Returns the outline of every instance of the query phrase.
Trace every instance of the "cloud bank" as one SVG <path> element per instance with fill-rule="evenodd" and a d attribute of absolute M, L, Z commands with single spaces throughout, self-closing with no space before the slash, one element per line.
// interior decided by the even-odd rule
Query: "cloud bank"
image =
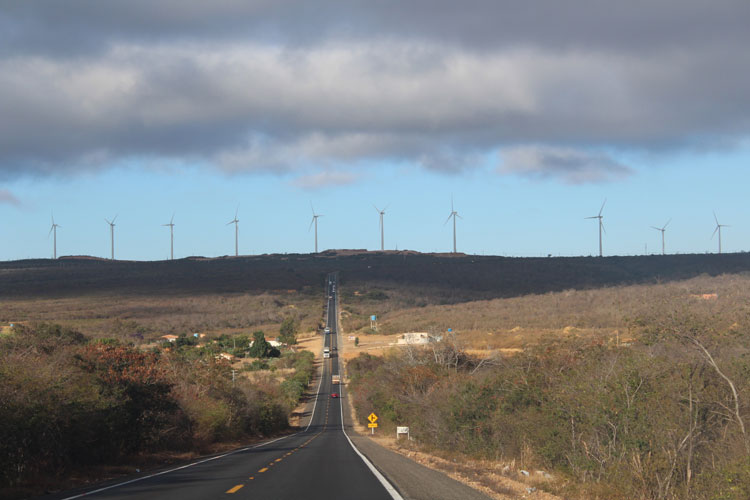
<path fill-rule="evenodd" d="M 743 1 L 702 2 L 690 0 L 597 5 L 587 1 L 473 2 L 472 6 L 450 2 L 339 2 L 243 1 L 105 2 L 73 0 L 62 5 L 55 2 L 0 2 L 0 177 L 73 173 L 80 170 L 103 168 L 126 159 L 151 158 L 210 164 L 226 172 L 273 172 L 305 176 L 313 168 L 332 182 L 347 168 L 351 179 L 376 162 L 397 161 L 444 173 L 472 169 L 480 156 L 502 150 L 501 174 L 545 176 L 571 183 L 606 181 L 629 174 L 629 168 L 595 152 L 610 148 L 650 151 L 730 147 L 750 132 L 750 33 L 744 21 L 750 18 L 750 4 Z M 314 176 L 299 178 L 299 186 L 314 185 Z"/>

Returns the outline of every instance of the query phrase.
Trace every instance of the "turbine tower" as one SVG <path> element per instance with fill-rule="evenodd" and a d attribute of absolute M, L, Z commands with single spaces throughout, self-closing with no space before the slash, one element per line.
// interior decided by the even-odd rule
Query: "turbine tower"
<path fill-rule="evenodd" d="M 166 226 L 170 227 L 170 260 L 174 260 L 173 247 L 173 228 L 175 224 L 173 223 L 174 217 L 174 212 L 173 215 L 171 219 L 170 218 L 170 223 L 165 224 L 161 225 L 166 227 Z"/>
<path fill-rule="evenodd" d="M 606 230 L 604 229 L 602 212 L 607 200 L 606 201 L 606 197 L 603 203 L 597 216 L 586 217 L 586 219 L 598 219 L 599 225 L 599 257 L 603 257 L 602 242 L 602 232 L 606 233 Z"/>
<path fill-rule="evenodd" d="M 110 228 L 111 244 L 111 260 L 114 260 L 114 233 L 115 221 L 117 217 L 117 215 L 110 221 L 105 218 L 105 221 L 109 224 Z"/>
<path fill-rule="evenodd" d="M 312 227 L 314 223 L 315 229 L 315 253 L 318 253 L 318 218 L 324 216 L 321 214 L 316 214 L 313 206 L 311 202 L 312 218 L 311 222 L 308 232 Z"/>
<path fill-rule="evenodd" d="M 660 227 L 651 226 L 652 228 L 661 232 L 662 246 L 662 255 L 665 255 L 665 230 L 668 225 L 671 221 L 671 218 L 663 227 L 659 228 Z"/>
<path fill-rule="evenodd" d="M 456 218 L 462 218 L 458 213 L 458 212 L 454 210 L 453 197 L 451 197 L 451 212 L 444 224 L 445 226 L 452 217 L 453 219 L 453 254 L 457 253 L 456 238 Z"/>
<path fill-rule="evenodd" d="M 238 212 L 238 208 L 237 208 L 234 219 L 228 222 L 227 225 L 235 223 L 235 256 L 238 256 L 238 225 L 239 219 L 237 218 Z"/>
<path fill-rule="evenodd" d="M 712 240 L 714 236 L 718 231 L 718 253 L 720 254 L 722 253 L 721 232 L 721 228 L 724 227 L 731 227 L 727 225 L 720 224 L 716 215 L 714 211 L 714 216 L 716 224 L 716 227 L 712 235 Z"/>
<path fill-rule="evenodd" d="M 47 235 L 53 234 L 53 259 L 57 259 L 56 242 L 56 231 L 58 227 L 62 227 L 57 224 L 56 224 L 54 220 L 54 216 L 52 214 L 51 221 L 52 221 L 50 231 Z"/>
<path fill-rule="evenodd" d="M 384 218 L 385 210 L 389 207 L 387 206 L 382 210 L 378 209 L 374 204 L 373 206 L 375 209 L 379 214 L 379 224 L 381 240 L 381 251 L 384 251 Z"/>

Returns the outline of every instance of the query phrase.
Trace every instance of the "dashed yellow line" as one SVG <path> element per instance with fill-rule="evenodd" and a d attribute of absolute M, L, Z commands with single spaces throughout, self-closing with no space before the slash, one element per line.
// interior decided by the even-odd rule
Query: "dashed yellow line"
<path fill-rule="evenodd" d="M 265 467 L 261 469 L 257 472 L 259 473 L 263 473 L 267 471 L 268 469 L 269 468 Z"/>
<path fill-rule="evenodd" d="M 230 489 L 226 491 L 226 493 L 231 494 L 232 494 L 244 487 L 244 484 L 239 484 Z"/>

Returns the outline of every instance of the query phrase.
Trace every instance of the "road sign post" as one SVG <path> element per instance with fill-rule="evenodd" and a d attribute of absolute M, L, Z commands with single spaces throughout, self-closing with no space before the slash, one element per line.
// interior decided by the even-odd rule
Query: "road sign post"
<path fill-rule="evenodd" d="M 370 433 L 374 436 L 374 429 L 378 427 L 378 425 L 376 422 L 378 419 L 377 415 L 372 412 L 367 418 L 370 423 L 368 424 L 368 428 L 370 428 L 372 432 Z"/>

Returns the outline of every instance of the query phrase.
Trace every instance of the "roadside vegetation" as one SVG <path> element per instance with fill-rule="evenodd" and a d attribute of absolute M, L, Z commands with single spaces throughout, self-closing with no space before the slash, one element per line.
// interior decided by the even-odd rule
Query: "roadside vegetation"
<path fill-rule="evenodd" d="M 392 433 L 397 425 L 409 425 L 412 436 L 423 449 L 455 458 L 468 457 L 515 465 L 507 473 L 518 475 L 518 469 L 551 471 L 555 481 L 529 479 L 537 486 L 570 498 L 645 499 L 750 499 L 750 284 L 749 276 L 735 275 L 715 278 L 705 277 L 662 285 L 619 287 L 594 291 L 571 291 L 512 299 L 433 307 L 421 314 L 415 308 L 385 313 L 381 325 L 405 323 L 410 315 L 417 328 L 444 330 L 446 325 L 458 326 L 459 332 L 429 346 L 394 349 L 384 356 L 361 355 L 347 363 L 352 398 L 360 421 L 373 411 L 380 417 L 381 432 Z M 511 356 L 496 349 L 520 332 L 530 334 L 524 347 Z M 460 327 L 471 329 L 467 336 Z"/>
<path fill-rule="evenodd" d="M 161 454 L 206 454 L 228 444 L 246 442 L 287 431 L 289 419 L 314 374 L 313 352 L 271 347 L 262 331 L 255 331 L 251 347 L 247 335 L 231 338 L 226 335 L 199 343 L 195 337 L 182 335 L 174 341 L 139 347 L 115 338 L 91 338 L 71 328 L 50 323 L 18 324 L 0 338 L 0 497 L 29 497 L 43 490 L 71 486 L 66 479 L 72 476 L 98 476 L 97 468 L 107 465 L 149 462 Z M 218 354 L 238 345 L 236 354 L 256 359 L 243 370 L 238 370 Z M 287 337 L 293 336 L 294 329 L 286 328 Z"/>

